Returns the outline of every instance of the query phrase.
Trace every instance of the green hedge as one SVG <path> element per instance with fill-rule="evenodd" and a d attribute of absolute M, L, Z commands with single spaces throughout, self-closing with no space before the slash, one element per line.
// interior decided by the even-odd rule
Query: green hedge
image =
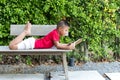
<path fill-rule="evenodd" d="M 98 59 L 98 60 L 110 58 L 111 54 L 110 55 L 110 51 L 112 51 L 112 53 L 119 55 L 120 51 L 119 50 L 119 38 L 120 34 L 119 27 L 120 21 L 118 17 L 120 17 L 120 14 L 118 10 L 120 5 L 120 0 L 0 0 L 0 45 L 8 45 L 10 40 L 12 40 L 13 37 L 9 35 L 10 24 L 24 24 L 28 21 L 31 21 L 33 25 L 34 24 L 56 24 L 59 20 L 63 19 L 67 19 L 70 23 L 71 27 L 70 33 L 70 37 L 62 38 L 61 41 L 63 42 L 67 42 L 75 40 L 82 37 L 84 41 L 78 47 L 78 48 L 77 52 L 74 52 L 78 59 L 84 59 L 85 54 L 88 54 L 88 52 L 93 56 L 92 59 Z M 84 50 L 82 50 L 82 46 L 84 46 Z M 117 37 L 117 42 L 116 40 Z M 72 53 L 69 56 L 68 54 L 69 57 Z"/>

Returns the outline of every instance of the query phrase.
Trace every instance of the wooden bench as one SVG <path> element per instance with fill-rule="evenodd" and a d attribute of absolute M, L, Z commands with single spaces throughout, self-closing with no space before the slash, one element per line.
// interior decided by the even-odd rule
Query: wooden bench
<path fill-rule="evenodd" d="M 63 62 L 63 66 L 65 74 L 65 79 L 68 80 L 68 71 L 66 57 L 66 53 L 71 51 L 73 50 L 68 50 L 54 49 L 38 49 L 24 50 L 10 50 L 8 46 L 0 46 L 0 54 L 5 55 L 61 55 L 62 57 Z M 32 25 L 31 34 L 31 36 L 44 36 L 57 27 L 55 26 L 57 25 Z M 16 36 L 20 34 L 23 30 L 25 25 L 11 25 L 10 28 L 10 35 L 12 35 Z"/>

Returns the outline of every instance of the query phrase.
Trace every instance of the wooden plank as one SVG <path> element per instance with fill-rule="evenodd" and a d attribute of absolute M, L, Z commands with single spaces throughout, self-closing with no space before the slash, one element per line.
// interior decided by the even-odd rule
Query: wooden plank
<path fill-rule="evenodd" d="M 68 69 L 67 65 L 66 54 L 65 53 L 63 54 L 62 55 L 63 60 L 62 58 L 63 62 L 63 66 L 65 75 L 65 80 L 69 80 L 68 75 Z"/>
<path fill-rule="evenodd" d="M 0 52 L 68 52 L 73 50 L 69 50 L 57 49 L 50 49 L 52 48 L 48 49 L 34 49 L 22 50 L 10 50 L 8 46 L 0 46 Z"/>
<path fill-rule="evenodd" d="M 7 55 L 62 55 L 60 54 L 68 52 L 72 51 L 73 50 L 68 50 L 54 49 L 38 49 L 24 50 L 11 50 L 7 47 L 9 46 L 0 46 L 0 54 Z"/>
<path fill-rule="evenodd" d="M 33 35 L 38 36 L 36 35 L 40 36 L 44 36 L 50 32 L 54 29 L 56 29 L 56 25 L 32 25 L 31 32 L 31 36 L 35 36 Z M 11 25 L 10 31 L 10 35 L 19 35 L 24 29 L 25 25 L 21 25 L 23 24 L 19 25 Z"/>
<path fill-rule="evenodd" d="M 10 53 L 6 52 L 0 52 L 0 54 L 5 55 L 62 55 L 62 53 L 54 52 L 55 53 L 48 52 L 50 53 L 42 52 L 8 52 Z"/>

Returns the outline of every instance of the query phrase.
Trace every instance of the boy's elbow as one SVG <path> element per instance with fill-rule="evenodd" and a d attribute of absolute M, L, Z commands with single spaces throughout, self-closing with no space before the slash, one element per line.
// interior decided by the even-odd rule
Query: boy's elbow
<path fill-rule="evenodd" d="M 58 49 L 60 49 L 62 48 L 58 45 L 56 45 L 54 46 Z"/>
<path fill-rule="evenodd" d="M 57 49 L 61 49 L 61 46 L 59 42 L 55 42 L 55 44 L 54 44 Z"/>

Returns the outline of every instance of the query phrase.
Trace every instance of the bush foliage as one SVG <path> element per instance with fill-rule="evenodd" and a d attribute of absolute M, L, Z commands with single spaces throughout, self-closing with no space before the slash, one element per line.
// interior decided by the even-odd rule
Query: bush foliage
<path fill-rule="evenodd" d="M 59 20 L 64 19 L 68 20 L 71 26 L 70 32 L 70 36 L 65 38 L 60 39 L 62 40 L 60 41 L 65 42 L 73 41 L 79 38 L 83 38 L 83 42 L 78 46 L 77 47 L 77 51 L 74 52 L 77 58 L 81 60 L 84 60 L 85 55 L 89 56 L 90 53 L 91 57 L 91 60 L 96 60 L 109 59 L 112 54 L 113 57 L 113 54 L 118 55 L 116 56 L 120 55 L 119 44 L 119 39 L 120 33 L 119 29 L 120 25 L 120 13 L 119 8 L 120 4 L 120 0 L 0 0 L 0 44 L 3 45 L 8 45 L 8 43 L 14 38 L 11 36 L 9 36 L 10 28 L 10 24 L 24 24 L 28 21 L 31 21 L 32 24 L 56 24 Z M 74 55 L 73 54 L 73 53 L 68 54 L 68 56 Z"/>

